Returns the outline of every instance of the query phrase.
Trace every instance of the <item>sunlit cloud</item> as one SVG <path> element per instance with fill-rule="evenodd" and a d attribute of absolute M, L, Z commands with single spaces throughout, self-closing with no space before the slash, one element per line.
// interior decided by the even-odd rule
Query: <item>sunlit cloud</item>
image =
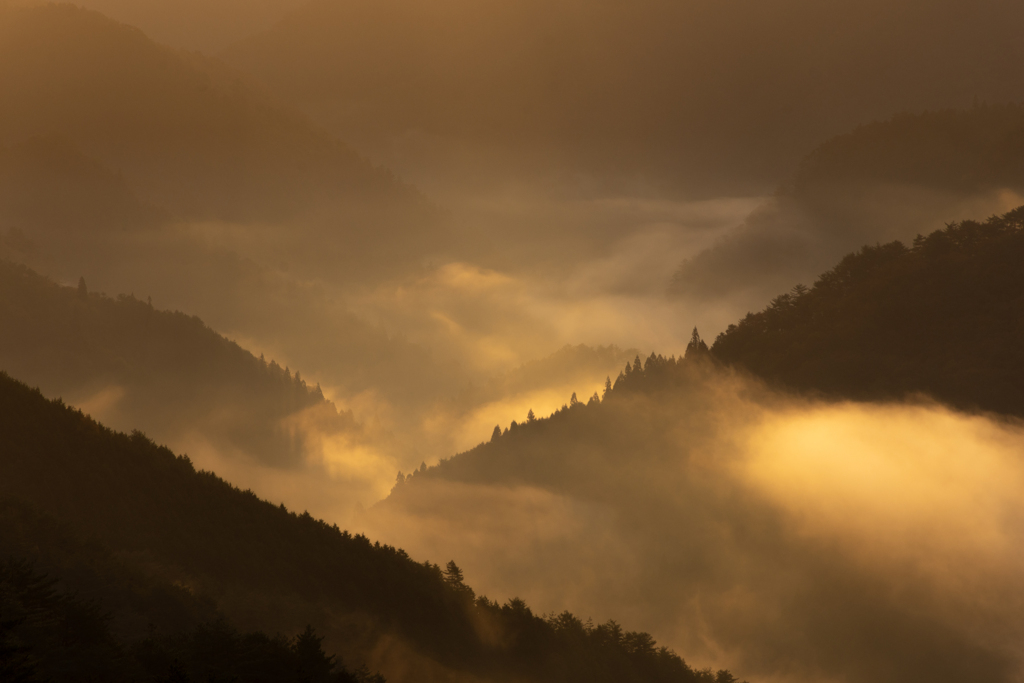
<path fill-rule="evenodd" d="M 368 511 L 364 528 L 435 562 L 457 557 L 478 590 L 503 600 L 511 590 L 542 610 L 630 620 L 703 665 L 729 665 L 748 678 L 782 681 L 872 680 L 887 667 L 893 674 L 944 642 L 945 653 L 927 668 L 936 678 L 947 660 L 995 672 L 1019 671 L 1024 555 L 1017 542 L 1024 530 L 1024 508 L 1017 494 L 1024 482 L 1024 428 L 1014 422 L 957 413 L 938 405 L 816 403 L 775 394 L 741 380 L 723 375 L 696 393 L 622 403 L 607 434 L 547 428 L 544 441 L 525 441 L 519 451 L 504 454 L 503 477 L 456 480 L 418 475 L 388 501 Z M 892 651 L 873 650 L 868 643 L 875 628 L 901 640 Z M 526 470 L 515 464 L 524 458 L 550 464 Z"/>

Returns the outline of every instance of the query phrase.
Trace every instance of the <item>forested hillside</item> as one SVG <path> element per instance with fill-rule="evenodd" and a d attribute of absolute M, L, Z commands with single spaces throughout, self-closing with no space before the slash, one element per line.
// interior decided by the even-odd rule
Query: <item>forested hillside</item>
<path fill-rule="evenodd" d="M 83 279 L 77 288 L 61 286 L 21 266 L 0 261 L 0 367 L 14 377 L 103 416 L 123 428 L 137 427 L 173 441 L 188 433 L 197 433 L 217 446 L 276 466 L 287 467 L 301 464 L 304 455 L 301 429 L 289 423 L 305 412 L 314 414 L 319 427 L 332 433 L 358 430 L 352 414 L 338 412 L 316 387 L 308 387 L 298 374 L 256 356 L 215 332 L 198 319 L 182 313 L 156 310 L 151 304 L 131 296 L 110 297 L 90 291 Z"/>
<path fill-rule="evenodd" d="M 963 221 L 914 240 L 910 247 L 899 242 L 864 247 L 821 276 L 811 289 L 801 285 L 775 298 L 762 312 L 750 314 L 720 335 L 711 349 L 716 360 L 748 369 L 759 376 L 792 388 L 852 399 L 894 399 L 922 393 L 959 408 L 990 410 L 1024 417 L 1024 269 L 1024 211 L 1023 207 L 984 222 Z"/>
<path fill-rule="evenodd" d="M 367 656 L 380 638 L 408 641 L 407 656 L 438 666 L 501 678 L 511 675 L 539 681 L 732 681 L 726 673 L 693 672 L 674 653 L 658 648 L 647 634 L 624 632 L 616 623 L 588 626 L 569 614 L 544 618 L 534 615 L 522 601 L 512 600 L 503 605 L 476 597 L 453 562 L 444 572 L 436 565 L 416 563 L 403 552 L 262 501 L 250 491 L 239 491 L 209 472 L 196 472 L 188 460 L 156 445 L 137 432 L 131 435 L 115 433 L 77 412 L 2 375 L 0 381 L 0 488 L 7 516 L 27 520 L 14 525 L 54 525 L 38 516 L 50 516 L 69 529 L 46 534 L 5 532 L 4 555 L 24 558 L 27 535 L 36 541 L 29 555 L 50 557 L 49 565 L 70 574 L 104 570 L 103 563 L 88 560 L 105 552 L 60 538 L 69 533 L 104 546 L 131 565 L 187 588 L 190 594 L 218 602 L 229 618 L 241 620 L 247 628 L 299 632 L 298 623 L 312 623 L 333 645 Z M 210 611 L 185 595 L 168 598 L 182 604 L 186 629 Z M 287 659 L 287 641 L 265 642 L 265 648 Z M 12 582 L 37 582 L 14 563 Z M 28 648 L 48 646 L 29 634 Z M 390 662 L 400 672 L 402 662 Z"/>
<path fill-rule="evenodd" d="M 136 561 L 128 561 L 99 543 L 80 540 L 69 527 L 19 501 L 0 500 L 0 654 L 0 678 L 10 682 L 37 681 L 92 680 L 116 683 L 134 681 L 236 680 L 275 683 L 373 683 L 379 680 L 364 670 L 354 672 L 323 652 L 320 639 L 311 628 L 292 639 L 255 632 L 240 634 L 227 622 L 212 603 Z"/>
<path fill-rule="evenodd" d="M 581 399 L 575 394 L 550 416 L 538 417 L 531 411 L 521 423 L 513 420 L 507 428 L 496 427 L 489 442 L 400 479 L 392 495 L 405 493 L 404 486 L 433 478 L 467 482 L 511 482 L 542 485 L 572 491 L 584 486 L 588 493 L 612 500 L 620 492 L 604 489 L 592 476 L 600 471 L 598 479 L 603 481 L 608 465 L 624 475 L 630 464 L 625 454 L 631 450 L 629 444 L 637 435 L 629 424 L 633 411 L 628 402 L 629 396 L 639 394 L 657 400 L 659 396 L 682 396 L 689 402 L 699 402 L 713 368 L 703 360 L 708 349 L 698 340 L 686 358 L 666 358 L 655 353 L 642 362 L 639 356 L 627 363 L 613 383 L 609 377 L 602 397 L 599 392 Z M 663 449 L 674 439 L 670 434 L 651 434 Z M 657 449 L 647 442 L 648 457 Z M 568 433 L 576 433 L 578 438 L 567 442 Z M 537 447 L 550 437 L 556 442 Z M 610 461 L 600 461 L 599 455 L 607 457 Z"/>

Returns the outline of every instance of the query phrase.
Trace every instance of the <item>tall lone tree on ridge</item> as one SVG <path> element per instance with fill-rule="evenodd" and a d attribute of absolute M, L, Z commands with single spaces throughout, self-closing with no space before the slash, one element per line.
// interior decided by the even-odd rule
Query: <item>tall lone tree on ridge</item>
<path fill-rule="evenodd" d="M 694 326 L 690 341 L 686 349 L 685 358 L 706 356 L 710 353 L 707 345 L 700 337 L 697 327 Z"/>

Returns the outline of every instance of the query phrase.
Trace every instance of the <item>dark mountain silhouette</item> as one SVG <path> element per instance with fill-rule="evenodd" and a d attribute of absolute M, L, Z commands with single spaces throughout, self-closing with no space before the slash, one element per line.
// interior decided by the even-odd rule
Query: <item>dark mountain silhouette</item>
<path fill-rule="evenodd" d="M 868 400 L 901 398 L 920 392 L 955 407 L 1024 416 L 1024 330 L 1020 313 L 1024 300 L 1024 274 L 1019 266 L 1024 258 L 1024 211 L 1024 206 L 984 222 L 963 221 L 914 240 L 910 247 L 898 242 L 866 247 L 845 257 L 835 268 L 823 274 L 811 288 L 800 286 L 775 298 L 764 311 L 749 314 L 718 337 L 711 350 L 716 360 L 742 367 L 763 378 L 795 389 L 821 392 L 831 396 Z"/>
<path fill-rule="evenodd" d="M 358 432 L 358 426 L 350 413 L 339 413 L 317 388 L 307 386 L 298 373 L 258 357 L 213 331 L 197 318 L 182 313 L 156 310 L 147 302 L 128 296 L 111 297 L 91 292 L 83 279 L 77 287 L 62 287 L 24 267 L 0 261 L 0 366 L 12 375 L 76 404 L 89 406 L 123 426 L 136 425 L 170 440 L 179 440 L 184 433 L 197 432 L 216 445 L 277 467 L 295 467 L 305 462 L 301 428 L 288 422 L 306 414 L 322 429 L 331 432 Z"/>
<path fill-rule="evenodd" d="M 350 651 L 369 653 L 381 637 L 407 640 L 406 656 L 423 660 L 409 680 L 419 680 L 428 661 L 503 681 L 509 676 L 538 681 L 732 681 L 728 673 L 695 672 L 645 634 L 624 632 L 613 622 L 594 628 L 567 614 L 545 619 L 534 615 L 520 599 L 501 605 L 473 595 L 453 561 L 445 573 L 436 565 L 414 563 L 404 552 L 260 500 L 252 491 L 239 491 L 209 472 L 196 472 L 189 460 L 151 442 L 138 432 L 128 435 L 114 432 L 0 373 L 0 495 L 4 517 L 17 523 L 3 529 L 4 553 L 15 558 L 3 577 L 17 586 L 40 582 L 39 576 L 23 571 L 19 552 L 29 537 L 33 556 L 63 559 L 68 574 L 103 572 L 105 551 L 62 540 L 68 534 L 105 547 L 124 563 L 123 572 L 150 572 L 204 600 L 218 600 L 227 615 L 269 632 L 290 630 L 292 621 L 309 624 Z M 220 663 L 250 681 L 245 672 L 259 656 L 282 663 L 308 649 L 322 665 L 325 659 L 311 631 L 291 643 L 201 626 L 189 629 L 194 617 L 184 619 L 185 632 L 153 644 L 141 637 L 130 646 L 141 649 L 139 659 L 158 662 L 209 663 L 209 649 L 231 653 Z M 19 656 L 50 646 L 45 637 L 18 642 L 34 624 L 5 624 L 4 645 Z M 169 599 L 202 615 L 210 611 L 179 591 Z M 53 600 L 65 600 L 60 595 L 43 598 L 43 615 Z M 24 597 L 15 589 L 15 604 L 24 604 Z M 89 569 L 88 556 L 101 558 Z M 51 529 L 38 535 L 34 527 Z"/>
<path fill-rule="evenodd" d="M 138 30 L 71 5 L 0 7 L 0 84 L 6 104 L 0 112 L 0 143 L 16 144 L 35 137 L 60 137 L 120 175 L 139 197 L 178 216 L 240 219 L 288 217 L 325 206 L 346 205 L 416 207 L 422 202 L 410 189 L 272 98 L 262 95 L 215 61 L 194 53 L 182 53 L 153 43 Z"/>
<path fill-rule="evenodd" d="M 481 153 L 504 147 L 506 165 L 526 159 L 528 170 L 561 165 L 593 175 L 637 177 L 666 188 L 682 177 L 689 192 L 732 193 L 769 190 L 816 143 L 862 122 L 902 111 L 969 106 L 975 98 L 1001 103 L 1022 97 L 1020 48 L 1015 36 L 1024 25 L 1021 7 L 999 0 L 982 2 L 905 0 L 830 4 L 793 0 L 768 6 L 754 0 L 724 4 L 651 0 L 638 2 L 505 0 L 497 2 L 391 0 L 387 2 L 316 0 L 299 7 L 263 34 L 243 40 L 225 53 L 227 60 L 260 77 L 319 118 L 385 149 L 411 131 L 461 144 L 478 144 Z M 953 35 L 962 48 L 955 56 L 945 47 Z"/>
<path fill-rule="evenodd" d="M 1021 201 L 1024 185 L 1024 106 L 1008 104 L 900 115 L 865 125 L 822 143 L 802 160 L 797 171 L 778 188 L 774 196 L 751 214 L 744 223 L 712 247 L 685 261 L 675 274 L 670 288 L 675 294 L 705 299 L 746 293 L 751 306 L 794 281 L 813 278 L 859 244 L 913 239 L 915 234 L 932 232 L 949 221 L 1008 211 Z"/>
<path fill-rule="evenodd" d="M 373 683 L 381 679 L 352 672 L 323 652 L 319 639 L 310 627 L 292 641 L 279 635 L 272 638 L 262 633 L 240 634 L 231 627 L 210 601 L 194 595 L 190 590 L 118 557 L 102 544 L 80 540 L 70 528 L 24 504 L 4 498 L 0 503 L 0 605 L 4 609 L 0 627 L 0 671 L 5 681 L 66 680 L 96 680 L 111 681 L 170 680 L 321 681 Z"/>

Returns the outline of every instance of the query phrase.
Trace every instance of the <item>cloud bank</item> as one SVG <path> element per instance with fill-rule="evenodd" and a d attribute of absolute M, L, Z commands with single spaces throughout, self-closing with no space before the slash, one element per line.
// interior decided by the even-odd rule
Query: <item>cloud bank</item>
<path fill-rule="evenodd" d="M 543 424 L 542 437 L 520 428 L 518 445 L 473 451 L 458 465 L 420 473 L 366 514 L 370 533 L 438 563 L 455 558 L 479 592 L 501 600 L 517 594 L 542 611 L 570 610 L 599 621 L 612 617 L 650 632 L 700 666 L 725 665 L 751 680 L 793 681 L 1020 680 L 1024 554 L 1016 541 L 1024 530 L 1024 507 L 1017 494 L 1024 479 L 1024 425 L 985 416 L 958 414 L 936 404 L 818 403 L 779 395 L 736 377 L 713 377 L 683 395 L 632 396 L 575 411 L 580 416 Z"/>

